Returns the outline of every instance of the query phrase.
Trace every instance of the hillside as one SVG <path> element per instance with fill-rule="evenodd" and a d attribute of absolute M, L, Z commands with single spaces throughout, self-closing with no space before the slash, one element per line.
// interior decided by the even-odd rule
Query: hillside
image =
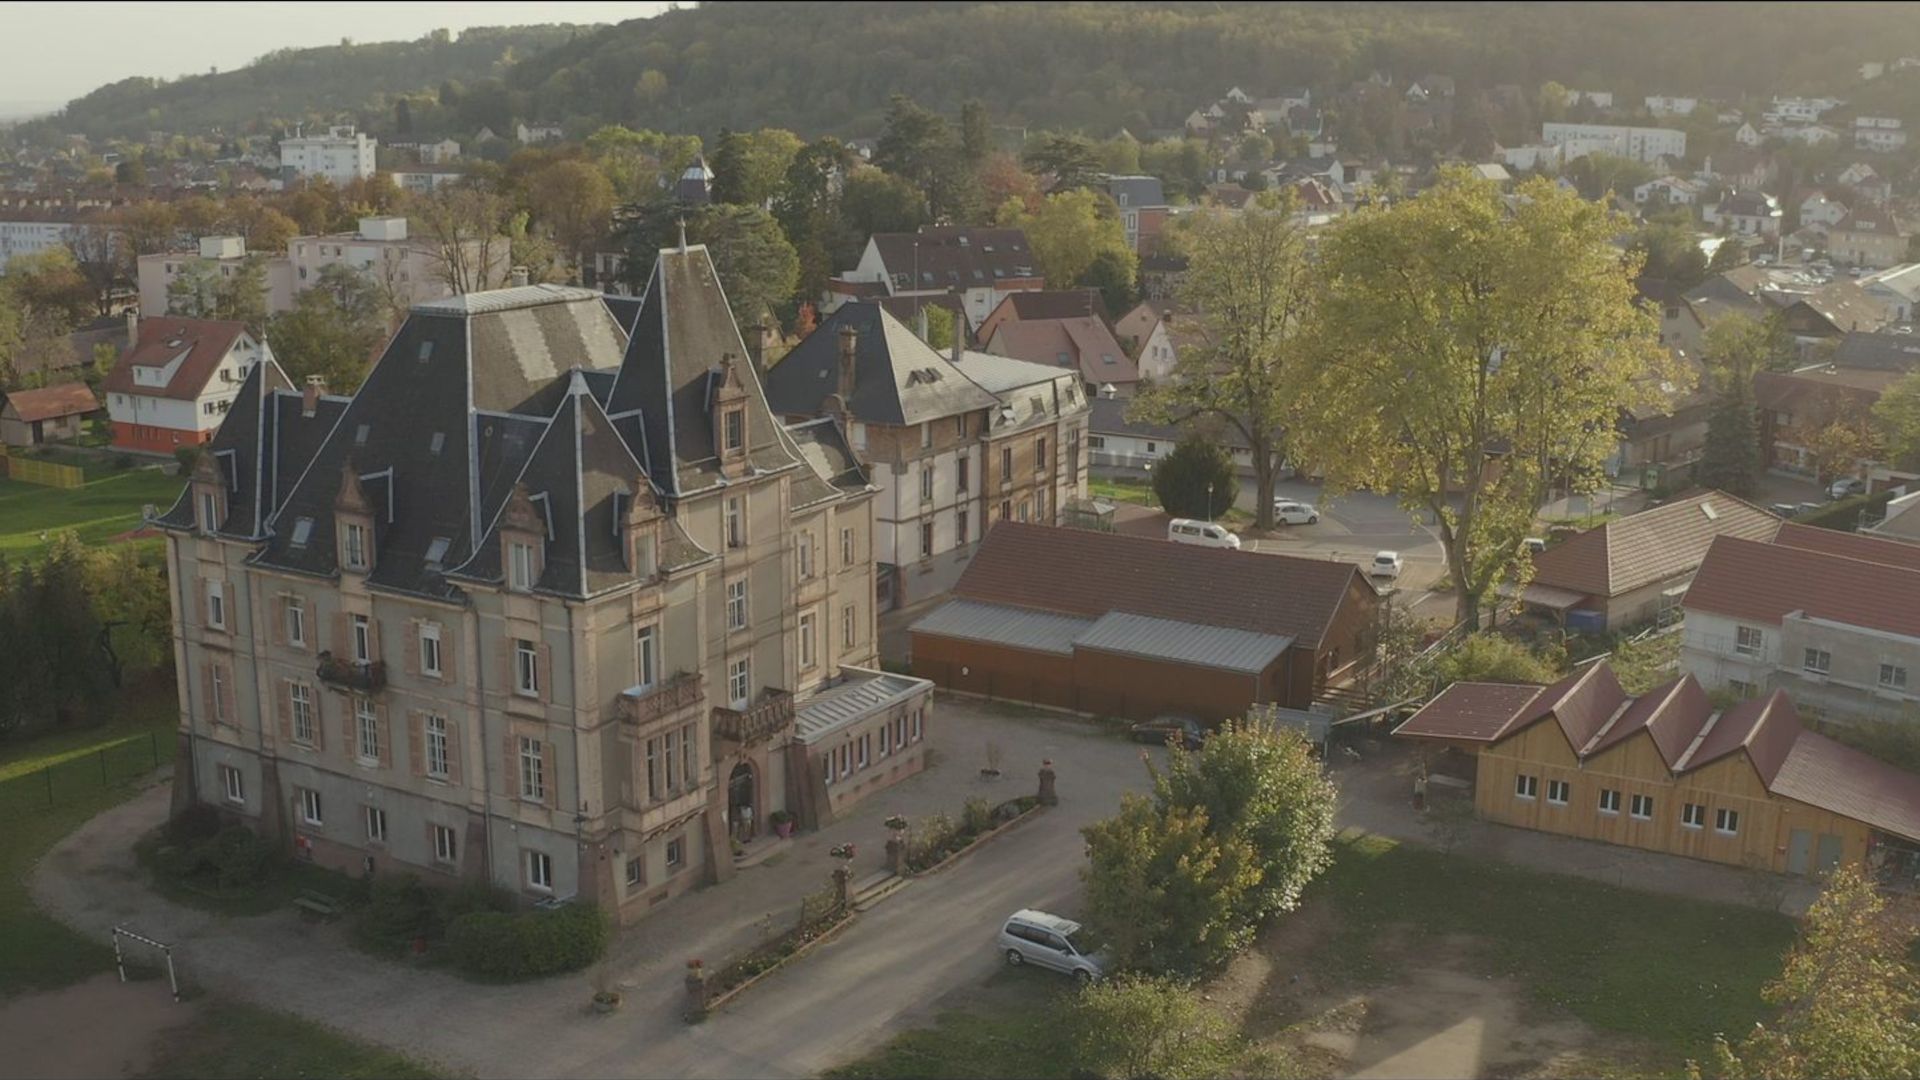
<path fill-rule="evenodd" d="M 874 134 L 888 95 L 898 90 L 950 114 L 968 97 L 982 98 L 998 123 L 1107 132 L 1176 127 L 1189 110 L 1237 83 L 1258 94 L 1286 85 L 1337 86 L 1380 69 L 1404 77 L 1450 74 L 1467 90 L 1506 82 L 1532 88 L 1547 80 L 1622 94 L 1691 93 L 1718 95 L 1847 91 L 1860 61 L 1920 53 L 1920 24 L 1905 5 L 1854 3 L 1803 6 L 1688 3 L 1352 3 L 1348 4 L 874 3 L 851 7 L 790 2 L 704 5 L 597 29 L 561 26 L 467 31 L 455 42 L 438 35 L 411 42 L 285 50 L 239 70 L 166 82 L 127 79 L 77 100 L 47 130 L 102 136 L 202 130 L 262 131 L 290 121 L 348 114 L 386 135 L 395 95 L 433 91 L 450 79 L 463 85 L 465 102 L 446 122 L 498 127 L 517 118 L 559 118 L 575 133 L 602 123 L 711 135 L 720 128 L 786 127 L 801 133 Z"/>

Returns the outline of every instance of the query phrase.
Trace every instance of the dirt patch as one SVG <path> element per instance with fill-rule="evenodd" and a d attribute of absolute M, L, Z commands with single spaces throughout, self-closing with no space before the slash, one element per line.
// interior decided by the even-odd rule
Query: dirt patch
<path fill-rule="evenodd" d="M 156 1059 L 156 1051 L 168 1034 L 196 1019 L 197 1003 L 175 1003 L 164 979 L 121 983 L 115 974 L 104 974 L 61 990 L 23 995 L 0 1004 L 0 1068 L 0 1080 L 133 1077 L 145 1074 Z"/>

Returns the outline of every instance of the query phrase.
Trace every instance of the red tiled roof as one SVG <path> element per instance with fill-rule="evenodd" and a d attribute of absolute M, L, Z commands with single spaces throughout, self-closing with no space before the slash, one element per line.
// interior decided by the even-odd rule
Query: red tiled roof
<path fill-rule="evenodd" d="M 219 365 L 247 330 L 243 322 L 165 317 L 154 317 L 140 321 L 137 343 L 123 353 L 100 387 L 105 392 L 184 400 L 196 400 Z M 165 387 L 136 384 L 134 367 L 163 368 L 184 353 L 186 357 Z"/>
<path fill-rule="evenodd" d="M 1642 730 L 1647 731 L 1668 768 L 1675 766 L 1697 733 L 1704 717 L 1711 714 L 1711 705 L 1704 690 L 1696 680 L 1687 676 L 1681 676 L 1642 695 L 1614 723 L 1599 734 L 1582 756 L 1594 756 L 1620 743 Z"/>
<path fill-rule="evenodd" d="M 1533 584 L 1599 597 L 1616 596 L 1687 573 L 1698 566 L 1715 536 L 1725 534 L 1769 540 L 1781 524 L 1778 518 L 1753 505 L 1715 490 L 1708 492 L 1637 513 L 1583 532 L 1534 556 Z"/>
<path fill-rule="evenodd" d="M 989 351 L 1017 359 L 1056 366 L 1077 367 L 1086 382 L 1096 385 L 1107 383 L 1125 384 L 1139 382 L 1138 366 L 1098 317 L 1052 319 L 1027 319 L 1005 322 L 993 333 L 988 345 Z"/>
<path fill-rule="evenodd" d="M 21 421 L 28 423 L 88 413 L 99 409 L 100 405 L 90 389 L 83 383 L 70 383 L 36 389 L 14 390 L 5 396 L 6 405 L 16 413 Z"/>
<path fill-rule="evenodd" d="M 1595 662 L 1547 688 L 1508 733 L 1514 733 L 1550 715 L 1558 722 L 1571 748 L 1578 754 L 1589 745 L 1629 698 L 1608 665 Z"/>
<path fill-rule="evenodd" d="M 1357 564 L 1185 545 L 1157 539 L 1004 521 L 994 524 L 952 591 L 959 599 L 1095 618 L 1116 611 L 1182 622 L 1288 636 L 1317 651 L 1355 582 L 1366 582 Z"/>
<path fill-rule="evenodd" d="M 1715 540 L 1685 596 L 1685 608 L 1776 625 L 1791 611 L 1863 628 L 1920 636 L 1920 572 L 1811 549 L 1723 536 Z M 1806 534 L 1796 534 L 1796 539 L 1804 543 Z"/>
<path fill-rule="evenodd" d="M 1449 686 L 1406 720 L 1393 734 L 1402 736 L 1491 742 L 1497 740 L 1541 694 L 1543 688 L 1530 684 L 1506 684 L 1475 682 L 1458 682 Z"/>
<path fill-rule="evenodd" d="M 1743 701 L 1704 724 L 1699 743 L 1679 764 L 1678 771 L 1690 773 L 1740 750 L 1745 750 L 1754 768 L 1769 787 L 1802 729 L 1794 707 L 1784 691 L 1776 689 L 1766 696 Z"/>
<path fill-rule="evenodd" d="M 1909 840 L 1920 841 L 1920 777 L 1815 732 L 1801 730 L 1777 771 L 1769 789 L 1775 794 L 1832 812 Z"/>
<path fill-rule="evenodd" d="M 1920 545 L 1789 522 L 1783 524 L 1774 539 L 1774 544 L 1814 551 L 1912 571 L 1920 571 Z"/>

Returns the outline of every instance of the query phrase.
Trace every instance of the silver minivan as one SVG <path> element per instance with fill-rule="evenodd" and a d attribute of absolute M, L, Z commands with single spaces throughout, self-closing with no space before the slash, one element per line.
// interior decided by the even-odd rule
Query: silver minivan
<path fill-rule="evenodd" d="M 1081 984 L 1103 976 L 1105 958 L 1092 943 L 1079 923 L 1037 910 L 1023 909 L 1009 916 L 998 935 L 997 942 L 1009 966 L 1020 966 L 1029 963 L 1072 975 Z"/>

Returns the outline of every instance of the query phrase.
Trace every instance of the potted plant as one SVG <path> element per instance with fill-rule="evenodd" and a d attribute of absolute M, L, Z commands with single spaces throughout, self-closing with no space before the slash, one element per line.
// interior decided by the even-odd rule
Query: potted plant
<path fill-rule="evenodd" d="M 595 967 L 592 979 L 594 990 L 592 998 L 592 1008 L 596 1013 L 604 1015 L 617 1011 L 623 1000 L 622 995 L 615 984 L 608 964 L 603 962 Z"/>
<path fill-rule="evenodd" d="M 769 816 L 768 819 L 777 837 L 784 839 L 791 837 L 795 831 L 796 825 L 796 818 L 791 812 L 784 809 L 774 810 Z"/>

